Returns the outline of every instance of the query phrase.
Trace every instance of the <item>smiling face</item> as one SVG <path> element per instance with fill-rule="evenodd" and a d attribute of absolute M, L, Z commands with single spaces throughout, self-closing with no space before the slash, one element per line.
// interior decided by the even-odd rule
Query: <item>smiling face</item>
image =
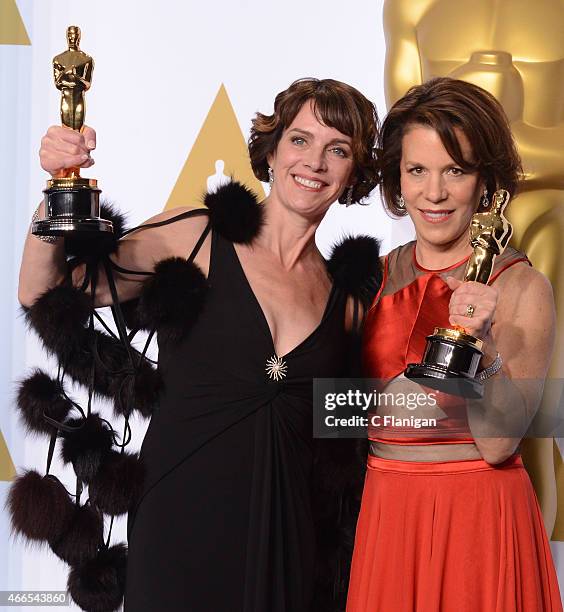
<path fill-rule="evenodd" d="M 456 247 L 465 248 L 469 246 L 468 231 L 472 216 L 477 211 L 484 186 L 477 172 L 464 171 L 450 156 L 443 145 L 437 130 L 421 125 L 413 125 L 407 129 L 402 140 L 402 155 L 400 163 L 400 177 L 401 191 L 404 198 L 406 209 L 414 224 L 419 245 L 433 247 Z M 464 160 L 473 161 L 473 154 L 469 141 L 461 130 L 455 129 Z"/>
<path fill-rule="evenodd" d="M 308 218 L 315 218 L 323 216 L 330 204 L 337 200 L 350 183 L 354 165 L 352 153 L 352 139 L 336 129 L 322 124 L 315 115 L 312 103 L 308 102 L 302 107 L 289 127 L 284 130 L 274 153 L 268 156 L 268 163 L 272 167 L 274 175 L 271 192 L 271 196 L 284 206 Z"/>

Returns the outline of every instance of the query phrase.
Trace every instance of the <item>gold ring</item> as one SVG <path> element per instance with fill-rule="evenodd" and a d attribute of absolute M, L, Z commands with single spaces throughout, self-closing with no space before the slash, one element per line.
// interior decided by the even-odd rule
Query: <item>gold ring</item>
<path fill-rule="evenodd" d="M 475 309 L 474 305 L 470 304 L 468 304 L 466 308 L 466 316 L 470 318 L 472 318 L 475 311 Z"/>

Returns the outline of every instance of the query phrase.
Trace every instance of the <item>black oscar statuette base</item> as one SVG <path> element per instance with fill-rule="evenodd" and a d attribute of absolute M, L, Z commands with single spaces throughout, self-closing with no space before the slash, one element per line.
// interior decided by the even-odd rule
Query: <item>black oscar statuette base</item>
<path fill-rule="evenodd" d="M 32 233 L 36 235 L 57 236 L 74 236 L 82 234 L 86 237 L 103 239 L 113 234 L 113 224 L 108 220 L 100 218 L 100 209 L 99 198 L 101 191 L 97 186 L 96 179 L 73 178 L 51 179 L 44 190 L 45 198 L 45 219 L 33 223 Z"/>
<path fill-rule="evenodd" d="M 418 379 L 426 386 L 447 393 L 473 399 L 479 399 L 483 397 L 483 384 L 475 378 L 480 361 L 483 354 L 481 349 L 483 344 L 480 340 L 457 330 L 445 328 L 435 328 L 434 333 L 426 338 L 427 342 L 422 362 L 418 364 L 409 364 L 405 371 L 405 377 L 412 379 Z"/>

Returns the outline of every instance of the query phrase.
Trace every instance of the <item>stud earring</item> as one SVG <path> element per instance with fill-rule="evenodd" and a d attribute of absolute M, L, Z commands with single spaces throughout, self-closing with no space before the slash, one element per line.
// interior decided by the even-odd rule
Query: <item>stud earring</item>
<path fill-rule="evenodd" d="M 489 205 L 488 195 L 488 191 L 485 187 L 482 195 L 480 199 L 480 204 L 483 208 L 487 208 Z"/>
<path fill-rule="evenodd" d="M 405 201 L 402 193 L 396 199 L 396 203 L 399 208 L 404 209 L 405 209 Z"/>
<path fill-rule="evenodd" d="M 274 181 L 274 174 L 273 170 L 269 165 L 268 170 L 269 183 L 272 184 Z"/>

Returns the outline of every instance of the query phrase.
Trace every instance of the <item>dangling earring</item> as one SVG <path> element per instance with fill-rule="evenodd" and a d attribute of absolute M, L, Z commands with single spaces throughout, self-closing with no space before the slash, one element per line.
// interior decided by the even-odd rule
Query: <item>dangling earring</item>
<path fill-rule="evenodd" d="M 274 174 L 273 170 L 269 165 L 268 170 L 269 183 L 272 184 L 274 181 Z"/>
<path fill-rule="evenodd" d="M 405 209 L 405 201 L 402 193 L 396 199 L 396 203 L 398 207 L 398 208 Z"/>
<path fill-rule="evenodd" d="M 480 199 L 480 204 L 483 208 L 487 208 L 489 205 L 488 195 L 488 191 L 487 188 L 484 188 L 483 194 Z"/>
<path fill-rule="evenodd" d="M 353 186 L 352 185 L 348 188 L 347 192 L 345 206 L 348 207 L 353 204 L 352 203 Z"/>

